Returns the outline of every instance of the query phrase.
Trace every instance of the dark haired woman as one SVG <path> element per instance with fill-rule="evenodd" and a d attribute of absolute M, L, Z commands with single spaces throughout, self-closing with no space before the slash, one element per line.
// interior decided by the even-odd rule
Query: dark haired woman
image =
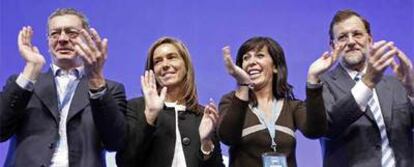
<path fill-rule="evenodd" d="M 306 92 L 307 98 L 306 102 L 296 100 L 292 91 L 292 86 L 287 83 L 287 67 L 283 50 L 277 42 L 268 37 L 254 37 L 246 41 L 239 49 L 235 65 L 231 59 L 229 46 L 222 49 L 227 70 L 236 80 L 238 85 L 235 91 L 233 91 L 223 96 L 219 105 L 220 115 L 218 130 L 219 137 L 221 141 L 230 147 L 229 151 L 230 157 L 229 165 L 235 167 L 244 166 L 248 167 L 255 166 L 262 166 L 262 162 L 261 155 L 266 152 L 270 152 L 275 151 L 282 154 L 286 157 L 288 166 L 292 167 L 296 166 L 295 149 L 296 145 L 295 132 L 298 128 L 306 137 L 314 139 L 322 136 L 327 128 L 327 124 L 324 105 L 322 97 L 322 87 L 319 80 L 319 76 L 329 68 L 333 64 L 323 62 L 332 62 L 337 56 L 331 56 L 327 53 L 320 58 L 311 65 L 308 72 L 307 87 Z"/>

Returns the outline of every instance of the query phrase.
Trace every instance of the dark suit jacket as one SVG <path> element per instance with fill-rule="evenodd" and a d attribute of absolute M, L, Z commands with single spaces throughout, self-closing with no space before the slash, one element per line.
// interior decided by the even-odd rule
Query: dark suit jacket
<path fill-rule="evenodd" d="M 320 139 L 324 152 L 324 167 L 347 167 L 351 166 L 356 167 L 376 167 L 381 165 L 381 144 L 380 133 L 372 114 L 368 106 L 366 112 L 362 112 L 352 95 L 351 90 L 355 83 L 342 66 L 338 65 L 339 66 L 322 77 L 324 85 L 324 94 L 325 105 L 328 112 L 328 132 L 325 138 Z M 413 134 L 412 130 L 414 126 L 414 108 L 409 99 L 406 91 L 399 81 L 393 77 L 385 76 L 376 86 L 376 90 L 385 122 L 390 144 L 394 152 L 396 160 L 396 166 L 401 167 L 410 167 L 414 166 L 414 155 Z"/>
<path fill-rule="evenodd" d="M 1 93 L 0 100 L 0 141 L 5 141 L 11 138 L 8 155 L 4 166 L 7 167 L 49 166 L 54 152 L 58 135 L 59 114 L 57 108 L 57 94 L 51 69 L 48 73 L 40 75 L 34 86 L 33 92 L 28 91 L 19 87 L 16 82 L 16 76 L 10 77 Z M 124 113 L 126 109 L 126 101 L 124 88 L 121 84 L 111 81 L 107 81 L 107 91 L 103 96 L 97 99 L 89 99 L 87 80 L 84 76 L 80 81 L 78 85 L 70 107 L 67 119 L 67 131 L 69 159 L 69 165 L 72 167 L 94 167 L 105 166 L 105 154 L 104 149 L 113 150 L 119 150 L 126 134 L 126 124 Z"/>
<path fill-rule="evenodd" d="M 116 156 L 116 162 L 119 167 L 135 167 L 139 166 L 152 167 L 170 167 L 172 163 L 174 153 L 176 137 L 175 126 L 175 115 L 174 108 L 165 108 L 159 113 L 155 127 L 147 124 L 144 112 L 145 108 L 144 97 L 136 98 L 128 101 L 127 119 L 128 123 L 128 135 L 125 147 L 122 151 L 118 152 Z M 187 110 L 184 112 L 180 112 L 179 119 L 179 124 L 184 154 L 186 161 L 187 167 L 194 167 L 203 166 L 210 167 L 223 166 L 222 161 L 220 145 L 217 138 L 214 138 L 215 148 L 210 158 L 206 160 L 202 160 L 202 154 L 200 150 L 201 144 L 198 130 L 202 115 Z"/>

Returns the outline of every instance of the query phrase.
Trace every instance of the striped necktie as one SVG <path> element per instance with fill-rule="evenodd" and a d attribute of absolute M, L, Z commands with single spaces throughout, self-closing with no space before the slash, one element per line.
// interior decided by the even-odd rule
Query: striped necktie
<path fill-rule="evenodd" d="M 395 167 L 396 165 L 394 154 L 392 149 L 390 146 L 386 130 L 385 124 L 379 103 L 374 97 L 374 95 L 371 95 L 370 100 L 369 99 L 368 104 L 373 115 L 380 132 L 381 142 L 381 151 L 382 155 L 381 160 L 381 167 Z M 353 78 L 357 83 L 361 78 L 362 77 L 361 73 L 357 73 L 357 75 Z"/>
<path fill-rule="evenodd" d="M 357 73 L 353 79 L 354 81 L 358 82 L 361 78 L 361 76 L 362 78 L 361 73 Z"/>
<path fill-rule="evenodd" d="M 381 160 L 381 166 L 384 167 L 395 167 L 395 159 L 393 151 L 391 147 L 390 146 L 384 121 L 383 116 L 381 112 L 380 106 L 376 99 L 372 96 L 368 102 L 368 104 L 376 122 L 380 132 L 381 142 L 381 151 L 382 155 Z"/>

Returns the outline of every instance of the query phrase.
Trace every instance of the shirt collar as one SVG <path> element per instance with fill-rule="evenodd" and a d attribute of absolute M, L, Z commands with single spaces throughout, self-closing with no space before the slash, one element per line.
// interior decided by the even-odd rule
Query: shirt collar
<path fill-rule="evenodd" d="M 345 70 L 347 73 L 351 78 L 355 78 L 358 74 L 361 76 L 363 76 L 366 72 L 366 66 L 364 66 L 364 70 L 363 68 L 362 72 L 357 71 L 352 69 L 347 68 L 345 65 L 344 66 L 342 62 L 340 63 L 339 63 Z"/>
<path fill-rule="evenodd" d="M 186 110 L 186 106 L 178 104 L 176 103 L 178 102 L 164 102 L 165 106 L 172 108 L 173 108 L 177 111 L 184 111 Z"/>
<path fill-rule="evenodd" d="M 53 74 L 55 77 L 58 76 L 67 74 L 76 76 L 78 79 L 82 77 L 85 73 L 84 68 L 84 66 L 80 66 L 72 69 L 68 71 L 66 71 L 62 69 L 58 66 L 54 64 L 51 64 L 51 67 Z"/>

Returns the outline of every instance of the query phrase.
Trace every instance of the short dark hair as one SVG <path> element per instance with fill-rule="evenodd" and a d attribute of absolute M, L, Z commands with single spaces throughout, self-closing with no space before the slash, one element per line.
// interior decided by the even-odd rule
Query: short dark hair
<path fill-rule="evenodd" d="M 333 27 L 340 22 L 341 22 L 353 16 L 360 18 L 363 23 L 368 34 L 371 36 L 371 33 L 370 24 L 366 19 L 356 12 L 350 9 L 346 9 L 344 10 L 340 10 L 336 12 L 330 23 L 329 31 L 330 41 L 331 45 L 334 39 Z"/>
<path fill-rule="evenodd" d="M 276 99 L 280 99 L 285 98 L 291 100 L 295 100 L 293 92 L 293 88 L 287 81 L 288 74 L 287 65 L 285 59 L 285 55 L 283 50 L 281 46 L 276 41 L 269 37 L 262 37 L 253 37 L 244 42 L 240 47 L 237 54 L 236 63 L 237 66 L 242 67 L 243 59 L 243 55 L 252 50 L 259 51 L 266 46 L 274 65 L 278 72 L 273 74 L 272 89 L 273 90 L 272 94 Z M 255 97 L 250 92 L 249 95 L 252 99 L 253 105 L 257 105 L 257 101 Z"/>
<path fill-rule="evenodd" d="M 89 22 L 87 17 L 81 12 L 73 8 L 59 8 L 57 9 L 49 15 L 48 20 L 48 25 L 49 27 L 50 20 L 55 17 L 58 16 L 69 15 L 73 15 L 79 17 L 82 23 L 82 27 L 87 30 L 89 29 Z"/>

